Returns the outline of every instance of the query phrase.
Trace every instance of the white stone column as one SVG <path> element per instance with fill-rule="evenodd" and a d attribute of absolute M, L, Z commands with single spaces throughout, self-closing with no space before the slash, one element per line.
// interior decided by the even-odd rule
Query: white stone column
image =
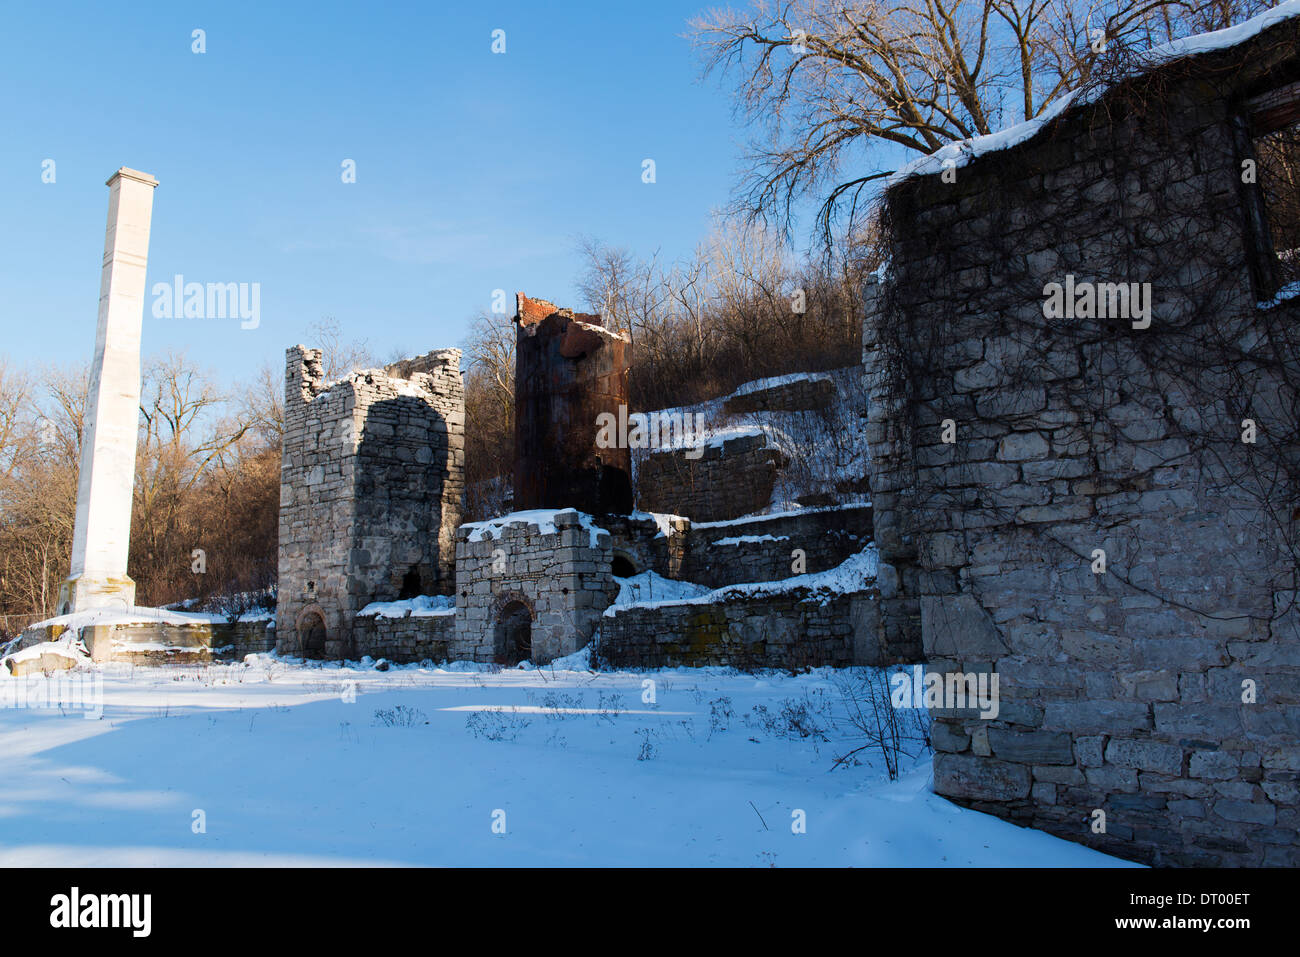
<path fill-rule="evenodd" d="M 69 579 L 60 590 L 59 614 L 99 607 L 129 607 L 134 604 L 135 586 L 127 571 L 141 386 L 140 348 L 153 194 L 158 182 L 149 175 L 123 167 L 107 181 L 110 191 L 94 359 L 83 429 L 76 517 Z"/>

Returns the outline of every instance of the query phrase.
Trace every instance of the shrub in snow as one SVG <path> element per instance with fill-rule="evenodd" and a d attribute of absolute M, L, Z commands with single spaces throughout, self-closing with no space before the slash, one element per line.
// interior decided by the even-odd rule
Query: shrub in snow
<path fill-rule="evenodd" d="M 474 737 L 496 742 L 503 741 L 514 741 L 531 722 L 526 718 L 498 711 L 482 711 L 473 713 L 467 717 L 466 728 Z"/>
<path fill-rule="evenodd" d="M 883 761 L 890 780 L 898 778 L 904 758 L 915 759 L 930 749 L 928 712 L 923 708 L 897 708 L 893 705 L 887 672 L 882 669 L 859 669 L 837 674 L 833 680 L 841 695 L 848 723 L 856 730 L 860 744 L 836 758 L 834 767 L 855 766 L 861 763 L 861 757 L 877 753 Z"/>
<path fill-rule="evenodd" d="M 404 705 L 397 705 L 391 709 L 377 709 L 374 713 L 375 725 L 381 725 L 385 727 L 410 727 L 429 723 L 426 715 L 417 709 L 410 708 Z"/>

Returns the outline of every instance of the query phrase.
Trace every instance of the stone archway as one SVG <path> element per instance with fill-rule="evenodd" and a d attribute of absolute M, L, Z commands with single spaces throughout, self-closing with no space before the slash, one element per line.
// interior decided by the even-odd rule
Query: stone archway
<path fill-rule="evenodd" d="M 318 605 L 310 605 L 299 613 L 295 626 L 297 640 L 296 649 L 302 659 L 319 660 L 327 657 L 326 649 L 329 636 L 323 609 Z"/>
<path fill-rule="evenodd" d="M 533 637 L 532 633 L 535 614 L 532 602 L 520 592 L 509 592 L 499 596 L 494 603 L 492 618 L 493 628 L 493 654 L 495 663 L 512 666 L 533 657 Z"/>
<path fill-rule="evenodd" d="M 621 550 L 616 550 L 613 555 L 609 572 L 616 578 L 627 578 L 638 574 L 640 570 L 637 563 L 629 553 Z"/>
<path fill-rule="evenodd" d="M 494 646 L 498 659 L 504 664 L 515 664 L 532 658 L 532 614 L 522 602 L 512 602 L 503 609 L 495 625 Z"/>

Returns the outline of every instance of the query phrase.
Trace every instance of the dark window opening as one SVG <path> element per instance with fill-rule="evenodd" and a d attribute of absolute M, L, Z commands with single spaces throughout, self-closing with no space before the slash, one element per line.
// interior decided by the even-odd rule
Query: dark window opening
<path fill-rule="evenodd" d="M 1250 147 L 1249 157 L 1255 164 L 1255 179 L 1248 198 L 1248 210 L 1256 252 L 1256 283 L 1262 299 L 1270 299 L 1281 289 L 1300 281 L 1300 85 L 1300 81 L 1276 88 L 1252 99 L 1248 102 Z"/>
<path fill-rule="evenodd" d="M 422 594 L 421 587 L 421 577 L 417 566 L 412 566 L 403 578 L 398 600 L 404 600 L 417 597 Z"/>
<path fill-rule="evenodd" d="M 623 578 L 633 577 L 637 573 L 635 567 L 630 560 L 621 555 L 616 555 L 613 559 L 611 565 L 611 573 L 614 577 Z"/>
<path fill-rule="evenodd" d="M 1278 288 L 1300 281 L 1300 124 L 1268 134 L 1256 140 L 1256 154 L 1258 159 L 1259 185 L 1263 201 L 1276 274 L 1275 283 Z"/>

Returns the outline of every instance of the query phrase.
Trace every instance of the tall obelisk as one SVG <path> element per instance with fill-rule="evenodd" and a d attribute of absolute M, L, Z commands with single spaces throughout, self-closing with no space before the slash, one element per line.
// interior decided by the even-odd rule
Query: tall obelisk
<path fill-rule="evenodd" d="M 140 349 L 153 193 L 158 181 L 147 174 L 123 167 L 107 180 L 110 191 L 94 359 L 83 428 L 76 518 L 69 580 L 60 588 L 59 614 L 101 607 L 132 607 L 136 588 L 127 571 L 141 386 Z"/>

